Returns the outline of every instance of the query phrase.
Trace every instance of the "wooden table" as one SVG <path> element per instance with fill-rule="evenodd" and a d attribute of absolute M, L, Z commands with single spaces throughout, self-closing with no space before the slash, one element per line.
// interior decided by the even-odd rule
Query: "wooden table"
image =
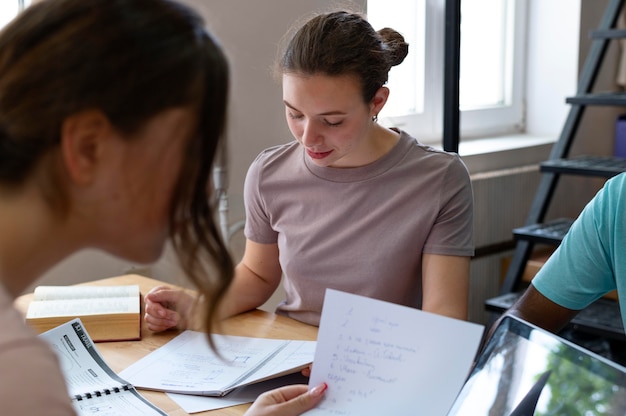
<path fill-rule="evenodd" d="M 286 317 L 258 310 L 254 310 L 231 318 L 225 321 L 215 332 L 230 335 L 283 339 L 316 340 L 318 328 L 294 320 Z M 112 369 L 118 373 L 130 365 L 169 341 L 181 332 L 177 331 L 168 331 L 160 333 L 154 333 L 142 327 L 142 339 L 137 341 L 101 342 L 96 344 L 98 349 Z M 90 285 L 122 285 L 139 284 L 142 295 L 146 293 L 152 288 L 166 283 L 140 275 L 125 275 L 86 283 Z M 188 415 L 164 393 L 144 390 L 140 390 L 141 394 L 169 415 Z M 227 408 L 199 413 L 196 415 L 242 415 L 250 404 L 246 404 Z M 29 303 L 32 298 L 32 294 L 26 294 L 16 299 L 15 304 L 16 308 L 25 314 Z"/>

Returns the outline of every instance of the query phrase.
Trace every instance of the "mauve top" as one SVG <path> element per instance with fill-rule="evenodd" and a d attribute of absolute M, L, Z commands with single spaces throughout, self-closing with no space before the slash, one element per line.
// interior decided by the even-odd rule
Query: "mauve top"
<path fill-rule="evenodd" d="M 23 316 L 13 306 L 13 299 L 0 284 L 0 326 L 2 333 L 0 340 L 0 407 L 2 415 L 30 415 L 67 416 L 75 414 L 56 355 L 43 340 L 39 339 L 33 331 L 25 325 Z"/>
<path fill-rule="evenodd" d="M 404 132 L 400 132 L 400 139 L 388 153 L 373 163 L 357 168 L 321 167 L 312 163 L 299 143 L 294 142 L 270 148 L 262 152 L 250 166 L 245 183 L 246 224 L 245 233 L 247 239 L 262 244 L 278 244 L 286 297 L 276 312 L 318 326 L 326 287 L 418 308 L 422 305 L 422 253 L 457 256 L 472 256 L 474 251 L 473 240 L 473 195 L 468 171 L 457 154 L 444 152 L 422 144 Z"/>

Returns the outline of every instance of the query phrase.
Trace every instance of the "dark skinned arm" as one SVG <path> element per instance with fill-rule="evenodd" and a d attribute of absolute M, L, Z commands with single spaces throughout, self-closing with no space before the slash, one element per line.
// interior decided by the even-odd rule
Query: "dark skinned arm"
<path fill-rule="evenodd" d="M 490 329 L 485 340 L 490 336 L 499 322 L 504 316 L 509 315 L 515 316 L 542 328 L 554 333 L 558 333 L 571 321 L 579 311 L 565 308 L 551 301 L 543 295 L 531 284 L 518 301 L 507 310 L 495 323 Z"/>

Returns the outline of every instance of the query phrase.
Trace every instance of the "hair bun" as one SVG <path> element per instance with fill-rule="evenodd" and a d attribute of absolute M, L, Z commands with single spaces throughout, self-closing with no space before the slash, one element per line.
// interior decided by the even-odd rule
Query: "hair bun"
<path fill-rule="evenodd" d="M 388 61 L 391 67 L 398 65 L 403 62 L 408 53 L 409 44 L 405 42 L 404 38 L 400 33 L 393 29 L 389 28 L 383 28 L 378 31 L 379 36 L 380 36 L 385 46 L 385 50 L 387 51 Z"/>

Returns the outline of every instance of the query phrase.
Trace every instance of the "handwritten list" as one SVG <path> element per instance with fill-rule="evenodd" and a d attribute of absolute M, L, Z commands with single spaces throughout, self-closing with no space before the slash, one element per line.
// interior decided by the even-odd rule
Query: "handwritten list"
<path fill-rule="evenodd" d="M 321 320 L 310 386 L 325 382 L 329 387 L 321 404 L 305 415 L 379 415 L 383 414 L 404 415 L 422 414 L 432 416 L 445 415 L 459 392 L 469 371 L 481 338 L 483 326 L 433 314 L 412 308 L 334 290 L 327 288 Z"/>

